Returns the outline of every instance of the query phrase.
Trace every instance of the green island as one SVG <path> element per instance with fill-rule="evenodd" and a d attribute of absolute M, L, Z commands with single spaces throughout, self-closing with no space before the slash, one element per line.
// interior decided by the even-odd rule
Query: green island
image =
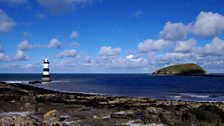
<path fill-rule="evenodd" d="M 160 69 L 154 72 L 153 71 L 153 75 L 157 75 L 161 76 L 166 75 L 207 75 L 208 73 L 207 71 L 198 65 L 193 63 L 189 63 L 185 64 L 179 64 L 173 65 L 166 67 Z"/>

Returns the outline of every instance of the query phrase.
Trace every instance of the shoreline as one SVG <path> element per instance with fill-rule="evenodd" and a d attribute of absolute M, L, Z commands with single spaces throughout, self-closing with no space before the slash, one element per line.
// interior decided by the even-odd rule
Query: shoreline
<path fill-rule="evenodd" d="M 13 84 L 18 84 L 34 87 L 40 88 L 44 90 L 44 89 L 57 92 L 62 93 L 75 94 L 79 94 L 86 95 L 84 94 L 91 95 L 101 96 L 116 97 L 125 97 L 129 98 L 127 97 L 138 98 L 146 98 L 160 100 L 178 101 L 189 102 L 196 102 L 207 103 L 205 102 L 212 103 L 224 103 L 224 101 L 218 101 L 210 100 L 212 101 L 200 100 L 192 100 L 188 99 L 190 100 L 178 99 L 179 98 L 175 99 L 175 98 L 173 99 L 171 98 L 169 99 L 165 97 L 163 99 L 162 95 L 159 99 L 159 97 L 141 96 L 136 96 L 120 95 L 112 95 L 101 93 L 87 92 L 71 91 L 53 89 L 49 88 L 40 87 L 37 85 L 44 85 L 38 82 L 41 82 L 39 81 L 0 81 L 0 83 Z M 185 93 L 190 95 L 187 97 L 197 97 L 195 98 L 209 97 L 209 95 L 204 96 L 198 95 L 194 93 L 191 96 L 191 93 Z M 186 96 L 184 95 L 180 95 L 182 94 L 186 94 L 184 93 L 175 93 L 180 97 Z M 49 83 L 51 83 L 50 81 Z M 172 95 L 170 96 L 172 97 Z M 175 97 L 174 95 L 173 97 Z M 24 83 L 25 82 L 27 83 Z"/>
<path fill-rule="evenodd" d="M 216 125 L 218 124 L 223 125 L 224 119 L 224 102 L 198 102 L 186 101 L 164 100 L 151 98 L 141 97 L 118 96 L 100 95 L 81 93 L 73 93 L 54 91 L 24 84 L 9 83 L 11 84 L 0 82 L 0 124 L 18 124 L 25 123 L 43 125 L 51 125 L 55 124 L 64 125 L 126 125 L 132 123 L 132 124 L 147 125 L 151 124 L 166 125 L 181 125 L 185 126 L 196 125 Z M 7 121 L 7 119 L 11 119 L 11 121 Z M 24 114 L 23 116 L 18 113 Z"/>
<path fill-rule="evenodd" d="M 53 91 L 64 93 L 84 94 L 95 95 L 107 96 L 114 97 L 128 97 L 141 98 L 145 98 L 161 100 L 179 101 L 196 102 L 209 102 L 220 103 L 224 103 L 224 101 L 216 100 L 212 100 L 214 99 L 209 100 L 201 99 L 204 98 L 209 98 L 210 96 L 209 94 L 205 95 L 196 93 L 180 92 L 171 93 L 167 94 L 170 95 L 170 98 L 161 96 L 153 96 L 155 97 L 147 96 L 141 96 L 125 95 L 111 94 L 101 93 L 89 92 L 75 91 L 71 91 L 56 89 L 46 88 L 39 86 L 42 85 L 46 85 L 48 84 L 43 84 L 39 83 L 40 81 L 4 81 L 2 82 L 9 83 L 16 83 L 31 86 L 36 87 Z M 48 83 L 57 82 L 68 82 L 66 81 L 53 81 L 51 82 Z M 186 99 L 180 97 L 188 97 L 188 99 L 184 98 Z M 180 98 L 175 98 L 175 97 L 179 97 Z M 179 76 L 178 74 L 177 76 Z M 37 83 L 35 82 L 39 82 Z M 24 83 L 25 82 L 27 83 Z M 176 95 L 173 95 L 174 94 Z"/>

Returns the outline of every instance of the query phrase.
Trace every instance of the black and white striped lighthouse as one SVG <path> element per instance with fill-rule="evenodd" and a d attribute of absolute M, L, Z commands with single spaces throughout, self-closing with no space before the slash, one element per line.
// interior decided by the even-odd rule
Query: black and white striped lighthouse
<path fill-rule="evenodd" d="M 46 58 L 43 63 L 43 69 L 42 82 L 50 82 L 51 80 L 49 72 L 49 63 L 50 63 L 47 58 Z"/>

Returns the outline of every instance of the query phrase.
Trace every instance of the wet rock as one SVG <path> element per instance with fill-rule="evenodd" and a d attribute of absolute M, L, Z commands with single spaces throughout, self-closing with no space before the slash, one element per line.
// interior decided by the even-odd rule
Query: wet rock
<path fill-rule="evenodd" d="M 161 123 L 161 121 L 159 115 L 149 114 L 150 113 L 145 113 L 144 117 L 146 117 L 141 120 L 145 123 L 153 123 L 151 122 L 156 123 Z"/>
<path fill-rule="evenodd" d="M 101 117 L 97 115 L 93 115 L 93 119 L 101 119 Z"/>
<path fill-rule="evenodd" d="M 37 122 L 34 118 L 30 118 L 29 115 L 25 116 L 24 116 L 17 114 L 11 115 L 12 114 L 8 115 L 2 116 L 0 118 L 0 122 L 1 126 L 32 126 L 41 125 L 41 122 Z"/>
<path fill-rule="evenodd" d="M 29 111 L 34 113 L 37 112 L 37 108 L 36 104 L 26 103 L 22 106 L 22 110 Z"/>
<path fill-rule="evenodd" d="M 51 126 L 63 126 L 64 124 L 65 118 L 63 118 L 61 117 L 59 112 L 56 110 L 52 110 L 48 111 L 48 112 L 44 114 L 44 122 L 43 120 L 44 124 Z"/>
<path fill-rule="evenodd" d="M 110 116 L 112 118 L 118 118 L 127 119 L 131 119 L 136 116 L 135 115 L 136 113 L 134 111 L 130 110 L 126 111 L 122 111 L 111 113 Z"/>
<path fill-rule="evenodd" d="M 25 103 L 36 103 L 37 101 L 36 102 L 36 97 L 34 96 L 23 96 L 20 98 L 20 102 Z"/>
<path fill-rule="evenodd" d="M 148 113 L 156 115 L 161 114 L 163 111 L 163 109 L 154 107 L 150 107 L 146 109 Z"/>
<path fill-rule="evenodd" d="M 9 102 L 13 103 L 16 103 L 16 100 L 14 99 Z"/>
<path fill-rule="evenodd" d="M 178 124 L 179 122 L 180 120 L 181 122 L 181 117 L 177 116 L 172 112 L 171 111 L 168 111 L 161 113 L 160 116 L 162 122 L 166 124 L 171 125 Z"/>
<path fill-rule="evenodd" d="M 44 119 L 48 119 L 54 117 L 58 117 L 59 116 L 59 112 L 58 114 L 57 110 L 52 110 L 48 111 L 48 112 L 44 114 Z"/>
<path fill-rule="evenodd" d="M 41 84 L 41 81 L 29 81 L 29 84 Z"/>
<path fill-rule="evenodd" d="M 6 82 L 2 81 L 0 81 L 0 84 L 6 84 Z"/>
<path fill-rule="evenodd" d="M 212 123 L 218 123 L 216 124 L 220 123 L 221 124 L 224 120 L 224 112 L 222 110 L 215 106 L 202 106 L 200 107 L 196 109 L 195 109 L 193 113 L 195 113 L 196 117 L 198 120 L 207 122 Z"/>

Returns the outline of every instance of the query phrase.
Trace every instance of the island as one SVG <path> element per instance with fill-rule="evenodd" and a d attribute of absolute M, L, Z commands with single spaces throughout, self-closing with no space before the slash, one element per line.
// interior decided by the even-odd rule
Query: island
<path fill-rule="evenodd" d="M 168 75 L 207 75 L 208 73 L 207 71 L 198 65 L 193 63 L 189 63 L 185 64 L 179 64 L 173 65 L 166 67 L 160 69 L 154 72 L 153 71 L 153 75 L 157 75 L 161 76 Z"/>
<path fill-rule="evenodd" d="M 159 99 L 116 96 L 98 95 L 78 93 L 72 93 L 55 91 L 44 89 L 42 88 L 24 84 L 0 82 L 0 122 L 1 126 L 87 126 L 107 126 L 111 125 L 116 126 L 129 126 L 133 125 L 144 126 L 148 125 L 157 126 L 213 126 L 224 125 L 224 103 L 220 102 L 202 102 L 180 101 L 165 100 Z"/>

